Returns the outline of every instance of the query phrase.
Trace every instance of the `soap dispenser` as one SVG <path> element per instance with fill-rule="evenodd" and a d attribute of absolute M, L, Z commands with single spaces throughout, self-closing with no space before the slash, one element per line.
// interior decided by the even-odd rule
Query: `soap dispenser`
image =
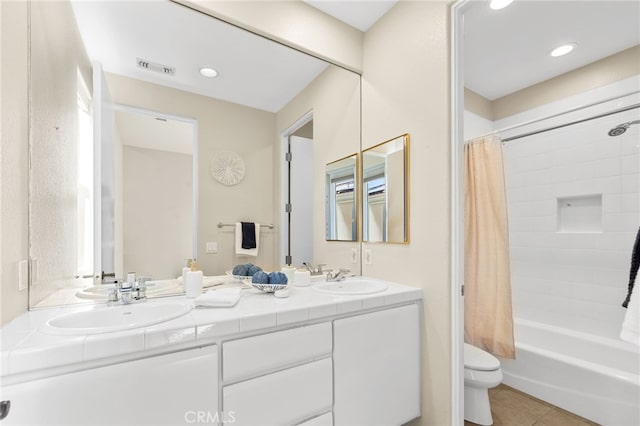
<path fill-rule="evenodd" d="M 186 291 L 186 282 L 187 272 L 190 271 L 192 262 L 193 262 L 193 259 L 187 259 L 187 261 L 186 266 L 182 268 L 182 284 Z"/>
<path fill-rule="evenodd" d="M 190 270 L 186 272 L 185 291 L 187 298 L 195 298 L 201 294 L 202 290 L 203 274 L 201 270 L 199 270 L 197 264 L 194 259 L 191 263 Z"/>

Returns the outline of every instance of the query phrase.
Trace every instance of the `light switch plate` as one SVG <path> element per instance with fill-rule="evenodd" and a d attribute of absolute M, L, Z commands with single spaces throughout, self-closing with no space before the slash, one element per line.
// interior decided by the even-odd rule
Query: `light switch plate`
<path fill-rule="evenodd" d="M 356 262 L 357 264 L 357 257 L 358 251 L 356 247 L 352 247 L 354 248 L 351 248 L 351 263 L 355 264 Z"/>
<path fill-rule="evenodd" d="M 205 249 L 205 253 L 209 254 L 213 254 L 218 253 L 218 246 L 217 242 L 207 242 L 206 245 Z"/>
<path fill-rule="evenodd" d="M 23 260 L 18 262 L 18 281 L 19 291 L 23 291 L 27 289 L 28 285 L 28 260 Z"/>
<path fill-rule="evenodd" d="M 368 265 L 371 265 L 372 263 L 372 250 L 370 249 L 365 249 L 364 254 L 364 263 Z"/>

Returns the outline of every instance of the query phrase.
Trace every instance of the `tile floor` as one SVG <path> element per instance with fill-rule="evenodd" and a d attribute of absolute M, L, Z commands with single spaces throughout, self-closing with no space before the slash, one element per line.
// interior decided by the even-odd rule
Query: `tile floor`
<path fill-rule="evenodd" d="M 503 384 L 497 387 L 489 390 L 492 414 L 495 426 L 593 426 L 597 424 L 554 406 Z M 464 426 L 473 426 L 476 424 L 466 421 Z"/>

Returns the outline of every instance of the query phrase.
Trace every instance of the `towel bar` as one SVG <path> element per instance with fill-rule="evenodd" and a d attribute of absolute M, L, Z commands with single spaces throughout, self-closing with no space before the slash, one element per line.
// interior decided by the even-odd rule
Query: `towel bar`
<path fill-rule="evenodd" d="M 231 224 L 228 224 L 220 222 L 217 225 L 218 228 L 221 228 L 225 226 L 235 226 L 235 223 Z M 269 229 L 273 229 L 275 225 L 271 224 L 267 225 L 260 224 L 260 227 L 268 227 Z"/>

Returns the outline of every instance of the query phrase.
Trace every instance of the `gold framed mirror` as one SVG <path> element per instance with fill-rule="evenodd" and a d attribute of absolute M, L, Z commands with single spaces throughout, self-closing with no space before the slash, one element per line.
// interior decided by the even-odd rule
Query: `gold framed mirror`
<path fill-rule="evenodd" d="M 361 177 L 362 199 L 362 222 L 363 226 L 362 237 L 363 242 L 374 242 L 407 244 L 409 240 L 409 134 L 403 134 L 362 151 L 362 170 Z"/>
<path fill-rule="evenodd" d="M 355 152 L 354 154 L 327 164 L 325 169 L 326 189 L 325 198 L 326 228 L 326 241 L 358 241 L 358 181 L 357 176 L 359 155 Z"/>

